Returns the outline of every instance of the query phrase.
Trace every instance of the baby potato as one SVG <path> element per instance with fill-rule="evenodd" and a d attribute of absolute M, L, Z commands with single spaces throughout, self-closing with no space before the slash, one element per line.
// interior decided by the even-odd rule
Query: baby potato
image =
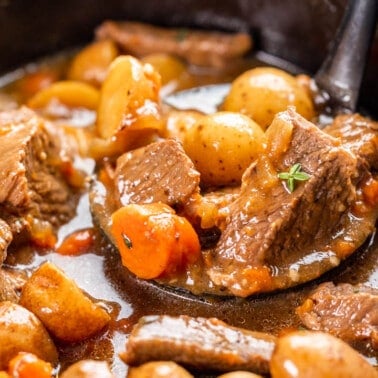
<path fill-rule="evenodd" d="M 106 311 L 98 304 L 93 302 L 76 284 L 73 280 L 69 279 L 63 272 L 50 262 L 46 262 L 35 271 L 23 287 L 19 303 L 37 315 L 51 334 L 58 339 L 67 342 L 78 342 L 83 340 L 92 336 L 104 328 L 110 322 L 110 317 Z"/>
<path fill-rule="evenodd" d="M 321 332 L 301 331 L 296 331 L 279 338 L 271 360 L 270 367 L 272 378 L 292 378 L 297 377 L 320 378 L 377 378 L 378 374 L 372 366 L 356 351 L 343 341 L 329 334 Z"/>
<path fill-rule="evenodd" d="M 232 84 L 231 89 L 222 106 L 222 110 L 240 112 L 250 117 L 256 122 L 265 130 L 270 124 L 277 113 L 286 110 L 288 106 L 292 105 L 296 107 L 296 111 L 308 120 L 315 116 L 314 106 L 308 92 L 293 76 L 282 70 L 270 67 L 258 67 L 245 72 L 235 79 Z"/>
<path fill-rule="evenodd" d="M 166 120 L 166 125 L 164 130 L 162 133 L 164 138 L 174 138 L 180 140 L 182 143 L 184 139 L 187 132 L 197 121 L 203 117 L 203 114 L 199 112 L 187 110 L 188 111 L 179 111 L 171 110 L 168 114 Z"/>
<path fill-rule="evenodd" d="M 45 107 L 54 99 L 69 107 L 83 107 L 92 110 L 96 110 L 98 106 L 100 98 L 100 94 L 98 90 L 92 86 L 88 84 L 80 82 L 67 80 L 68 81 L 61 81 L 54 83 L 50 86 L 41 90 L 31 97 L 27 103 L 28 106 L 35 109 Z"/>
<path fill-rule="evenodd" d="M 131 367 L 128 372 L 127 378 L 193 378 L 193 376 L 185 369 L 179 365 L 172 361 L 152 361 L 143 364 L 137 367 Z"/>
<path fill-rule="evenodd" d="M 110 40 L 100 40 L 89 45 L 84 48 L 74 57 L 68 70 L 67 77 L 70 80 L 82 81 L 97 87 L 100 87 L 106 76 L 108 68 L 113 60 L 118 56 L 118 50 L 114 42 Z"/>
<path fill-rule="evenodd" d="M 220 378 L 262 378 L 262 376 L 250 372 L 244 371 L 233 371 L 235 372 L 226 373 L 219 376 L 217 377 Z"/>
<path fill-rule="evenodd" d="M 161 82 L 163 86 L 170 82 L 174 80 L 178 80 L 182 74 L 186 71 L 186 67 L 185 63 L 178 58 L 170 54 L 166 53 L 155 53 L 144 56 L 141 60 L 142 62 L 151 64 L 161 76 Z"/>
<path fill-rule="evenodd" d="M 89 360 L 82 360 L 75 363 L 66 369 L 63 373 L 58 376 L 61 378 L 100 378 L 98 377 L 105 378 L 114 378 L 114 376 L 111 372 L 109 367 L 107 363 L 103 361 Z"/>
<path fill-rule="evenodd" d="M 261 128 L 253 121 L 248 117 L 238 113 L 228 112 L 220 112 L 201 117 L 191 128 L 187 130 L 183 143 L 184 149 L 193 162 L 200 173 L 202 182 L 208 185 L 227 185 L 240 183 L 242 175 L 247 167 L 264 151 L 266 143 L 265 135 Z"/>
<path fill-rule="evenodd" d="M 8 301 L 0 302 L 0 370 L 7 367 L 10 360 L 20 352 L 27 352 L 32 353 L 42 359 L 50 362 L 54 364 L 58 361 L 58 354 L 54 344 L 46 329 L 38 318 L 31 312 L 25 308 L 17 304 Z"/>
<path fill-rule="evenodd" d="M 130 130 L 153 129 L 160 130 L 163 126 L 159 106 L 160 75 L 148 64 L 144 65 L 138 60 L 131 56 L 119 56 L 114 60 L 109 69 L 108 74 L 102 86 L 101 90 L 100 103 L 98 108 L 97 131 L 100 137 L 106 139 L 114 136 L 121 131 L 126 132 Z"/>

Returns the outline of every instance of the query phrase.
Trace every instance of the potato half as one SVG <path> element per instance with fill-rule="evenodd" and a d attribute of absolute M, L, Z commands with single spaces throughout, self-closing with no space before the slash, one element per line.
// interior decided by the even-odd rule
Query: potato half
<path fill-rule="evenodd" d="M 20 299 L 20 304 L 36 314 L 51 334 L 60 340 L 68 342 L 77 342 L 86 339 L 102 330 L 110 322 L 110 317 L 106 311 L 98 304 L 93 302 L 77 285 L 52 263 L 46 262 L 35 271 L 26 283 L 23 288 Z"/>
<path fill-rule="evenodd" d="M 160 75 L 156 72 L 150 64 L 143 65 L 139 60 L 131 56 L 119 56 L 112 63 L 110 67 L 106 78 L 101 88 L 100 102 L 98 110 L 97 127 L 97 131 L 100 137 L 106 139 L 114 137 L 119 132 L 127 132 L 127 130 L 154 129 L 160 130 L 163 126 L 159 106 Z"/>

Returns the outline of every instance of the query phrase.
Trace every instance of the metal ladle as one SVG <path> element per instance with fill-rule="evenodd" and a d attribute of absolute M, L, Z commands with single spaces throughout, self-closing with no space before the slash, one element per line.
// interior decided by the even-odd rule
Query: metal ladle
<path fill-rule="evenodd" d="M 378 0 L 349 0 L 344 16 L 331 48 L 326 58 L 314 78 L 317 85 L 334 113 L 352 112 L 356 110 L 361 83 L 367 60 L 369 50 L 375 29 L 378 4 Z M 197 110 L 208 114 L 216 111 L 221 104 L 231 88 L 231 84 L 217 84 L 203 86 L 177 92 L 165 97 L 163 101 L 167 104 L 179 110 Z"/>

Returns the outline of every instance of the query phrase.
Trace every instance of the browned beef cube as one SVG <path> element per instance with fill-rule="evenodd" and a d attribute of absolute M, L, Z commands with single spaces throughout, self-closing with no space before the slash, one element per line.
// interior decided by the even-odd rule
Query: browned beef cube
<path fill-rule="evenodd" d="M 339 138 L 342 142 L 344 147 L 348 148 L 357 155 L 358 155 L 366 161 L 371 168 L 378 169 L 378 122 L 375 122 L 358 114 L 347 115 L 340 115 L 336 117 L 332 124 L 326 127 L 324 131 L 333 136 Z"/>
<path fill-rule="evenodd" d="M 195 169 L 193 163 L 185 154 L 183 149 L 180 143 L 174 140 L 165 140 L 148 145 L 145 147 L 126 153 L 118 158 L 115 174 L 115 186 L 118 191 L 121 204 L 162 202 L 167 204 L 173 206 L 185 203 L 193 193 L 199 192 L 199 187 L 200 175 Z"/>
<path fill-rule="evenodd" d="M 312 330 L 318 330 L 328 332 L 338 337 L 351 344 L 358 344 L 360 341 L 369 345 L 374 349 L 378 349 L 378 290 L 368 286 L 360 285 L 354 286 L 346 283 L 335 286 L 332 282 L 328 282 L 319 286 L 297 310 L 299 316 L 305 326 Z"/>
<path fill-rule="evenodd" d="M 32 111 L 26 108 L 22 108 L 18 110 L 0 113 L 0 211 L 1 217 L 9 226 L 14 236 L 22 233 L 25 229 L 33 234 L 33 228 L 45 225 L 57 226 L 65 222 L 75 214 L 75 197 L 62 172 L 62 160 L 60 156 L 60 148 L 45 128 L 43 120 Z M 6 243 L 2 242 L 3 250 Z"/>
<path fill-rule="evenodd" d="M 0 266 L 1 266 L 6 257 L 7 253 L 7 249 L 13 238 L 13 236 L 11 230 L 9 226 L 6 222 L 1 219 L 0 220 Z"/>

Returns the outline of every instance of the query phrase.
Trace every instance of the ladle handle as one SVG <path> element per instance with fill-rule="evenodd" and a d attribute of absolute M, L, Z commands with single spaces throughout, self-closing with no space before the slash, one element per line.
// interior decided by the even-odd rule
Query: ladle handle
<path fill-rule="evenodd" d="M 372 38 L 375 30 L 378 0 L 349 0 L 342 23 L 337 33 L 332 47 L 324 62 L 315 76 L 315 80 L 318 86 L 330 96 L 330 104 L 336 112 L 355 111 L 358 99 L 359 91 Z"/>

